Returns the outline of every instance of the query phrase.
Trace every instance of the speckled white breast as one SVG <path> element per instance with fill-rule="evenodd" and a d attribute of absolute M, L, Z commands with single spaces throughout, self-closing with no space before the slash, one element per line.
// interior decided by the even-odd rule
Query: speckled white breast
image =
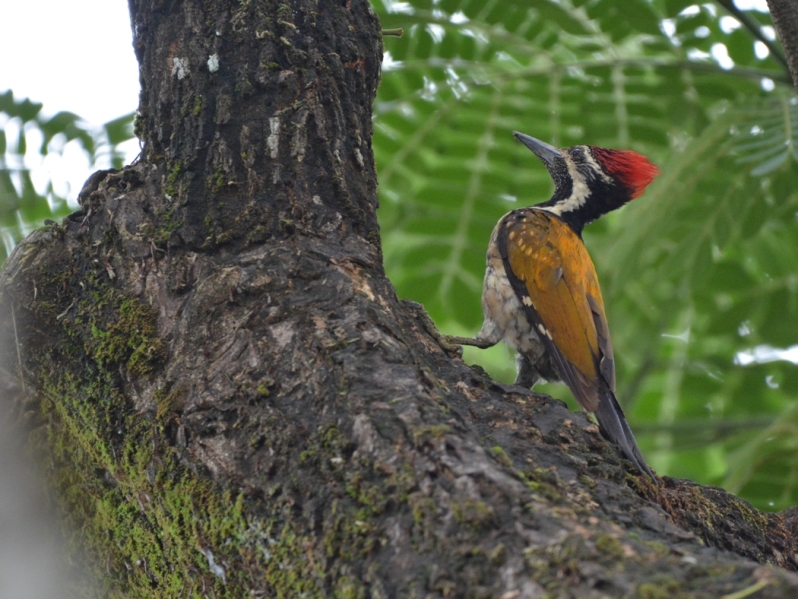
<path fill-rule="evenodd" d="M 496 237 L 499 226 L 505 219 L 502 219 L 494 230 L 488 247 L 486 271 L 483 286 L 482 302 L 484 321 L 478 337 L 495 341 L 503 341 L 516 350 L 524 354 L 531 353 L 537 354 L 541 344 L 536 333 L 531 327 L 524 310 L 506 275 L 505 269 L 496 244 Z"/>

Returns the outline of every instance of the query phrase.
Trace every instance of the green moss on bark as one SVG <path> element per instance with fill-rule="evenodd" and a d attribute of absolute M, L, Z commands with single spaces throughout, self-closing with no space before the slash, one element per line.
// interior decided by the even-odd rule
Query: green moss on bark
<path fill-rule="evenodd" d="M 154 430 L 160 422 L 152 417 L 117 408 L 123 402 L 109 372 L 87 367 L 79 379 L 67 373 L 50 373 L 43 391 L 43 411 L 50 424 L 38 433 L 54 460 L 50 474 L 73 534 L 70 544 L 88 553 L 95 580 L 119 580 L 113 588 L 93 589 L 95 596 L 152 598 L 154 592 L 163 597 L 198 596 L 212 588 L 215 597 L 239 597 L 243 589 L 262 590 L 271 597 L 322 597 L 323 565 L 308 556 L 312 539 L 297 533 L 292 524 L 275 519 L 260 519 L 250 500 L 197 477 L 182 464 L 178 448 L 160 447 Z M 367 536 L 353 514 L 333 520 L 336 552 L 351 546 L 345 536 Z M 161 399 L 169 405 L 169 393 Z"/>

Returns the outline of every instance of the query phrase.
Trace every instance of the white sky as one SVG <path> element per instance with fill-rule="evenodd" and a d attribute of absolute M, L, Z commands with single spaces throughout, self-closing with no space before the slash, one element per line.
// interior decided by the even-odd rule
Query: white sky
<path fill-rule="evenodd" d="M 0 2 L 0 92 L 12 89 L 16 99 L 28 98 L 33 101 L 43 103 L 43 115 L 51 116 L 61 111 L 74 112 L 91 124 L 97 126 L 135 110 L 138 104 L 138 66 L 133 52 L 127 0 L 29 0 Z M 85 156 L 75 143 L 65 146 L 62 160 L 52 156 L 43 162 L 31 148 L 34 144 L 29 141 L 29 153 L 25 159 L 37 188 L 52 180 L 57 194 L 74 201 L 83 183 L 92 171 Z M 138 142 L 132 141 L 124 147 L 129 162 L 138 154 Z M 107 164 L 98 164 L 96 168 L 104 168 Z"/>
<path fill-rule="evenodd" d="M 64 110 L 73 112 L 96 124 L 101 124 L 136 109 L 138 100 L 138 68 L 132 48 L 132 38 L 126 0 L 36 0 L 3 2 L 0 12 L 0 92 L 11 88 L 17 98 L 28 97 L 32 100 L 44 103 L 44 109 L 49 115 Z"/>

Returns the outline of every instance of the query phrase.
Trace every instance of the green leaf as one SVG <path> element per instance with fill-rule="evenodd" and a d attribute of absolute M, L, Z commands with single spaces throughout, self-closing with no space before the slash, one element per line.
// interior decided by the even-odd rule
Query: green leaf
<path fill-rule="evenodd" d="M 770 173 L 781 166 L 791 157 L 789 152 L 785 148 L 784 151 L 780 152 L 776 155 L 755 167 L 749 172 L 753 176 L 762 176 Z"/>

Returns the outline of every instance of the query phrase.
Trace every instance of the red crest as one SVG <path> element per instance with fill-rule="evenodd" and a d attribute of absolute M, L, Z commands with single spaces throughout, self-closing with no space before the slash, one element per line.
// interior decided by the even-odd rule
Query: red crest
<path fill-rule="evenodd" d="M 651 162 L 647 157 L 636 152 L 628 150 L 620 150 L 590 147 L 594 156 L 604 169 L 606 173 L 631 190 L 631 199 L 639 197 L 656 176 L 660 174 L 658 167 Z"/>

